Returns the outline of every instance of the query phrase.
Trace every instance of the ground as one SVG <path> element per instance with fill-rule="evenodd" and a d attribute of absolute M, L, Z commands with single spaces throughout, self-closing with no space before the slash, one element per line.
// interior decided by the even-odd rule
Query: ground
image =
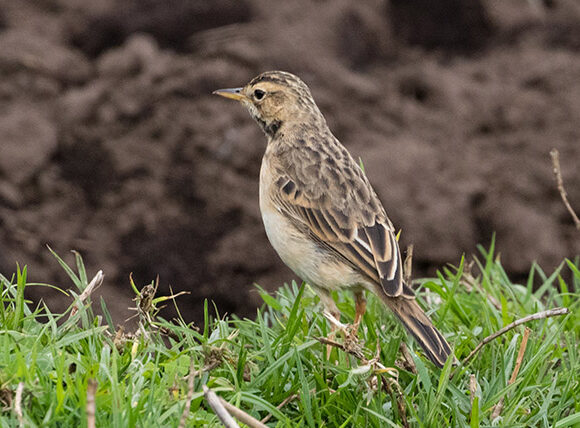
<path fill-rule="evenodd" d="M 294 278 L 268 245 L 258 210 L 258 173 L 266 139 L 240 106 L 211 95 L 214 89 L 241 85 L 263 70 L 279 69 L 298 73 L 309 85 L 333 132 L 363 164 L 396 227 L 402 230 L 401 245 L 414 244 L 414 275 L 431 274 L 450 260 L 476 252 L 476 244 L 489 244 L 494 231 L 504 267 L 515 280 L 525 277 L 533 260 L 550 272 L 564 258 L 580 254 L 580 238 L 561 201 L 552 176 L 549 152 L 552 146 L 560 150 L 563 176 L 572 205 L 580 206 L 580 127 L 580 6 L 575 0 L 529 1 L 440 1 L 436 7 L 426 0 L 299 1 L 273 5 L 269 0 L 164 1 L 122 0 L 19 0 L 0 4 L 0 273 L 14 272 L 16 262 L 29 265 L 31 277 L 67 288 L 71 286 L 45 245 L 72 261 L 71 249 L 81 251 L 90 273 L 103 268 L 107 279 L 100 289 L 118 323 L 127 318 L 131 295 L 128 278 L 131 271 L 137 283 L 144 284 L 160 275 L 160 289 L 192 292 L 178 301 L 185 318 L 199 320 L 204 297 L 212 298 L 221 312 L 251 315 L 261 300 L 251 285 L 255 282 L 271 290 Z M 68 306 L 71 299 L 40 286 L 29 297 L 45 299 L 56 311 Z"/>

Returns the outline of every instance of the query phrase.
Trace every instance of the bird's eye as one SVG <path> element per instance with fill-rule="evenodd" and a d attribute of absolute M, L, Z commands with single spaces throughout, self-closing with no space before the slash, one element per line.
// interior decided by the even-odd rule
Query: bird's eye
<path fill-rule="evenodd" d="M 255 99 L 260 100 L 264 97 L 265 93 L 263 90 L 257 89 L 253 92 Z"/>

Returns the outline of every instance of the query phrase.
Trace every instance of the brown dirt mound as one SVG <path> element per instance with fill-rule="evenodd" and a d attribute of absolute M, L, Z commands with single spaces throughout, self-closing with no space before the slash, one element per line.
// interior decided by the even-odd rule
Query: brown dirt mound
<path fill-rule="evenodd" d="M 525 276 L 533 259 L 550 271 L 565 257 L 580 254 L 580 239 L 555 190 L 548 153 L 553 146 L 560 150 L 564 177 L 571 202 L 580 205 L 580 127 L 580 8 L 574 0 L 553 0 L 549 2 L 443 1 L 434 9 L 424 0 L 383 2 L 307 1 L 280 3 L 275 8 L 267 0 L 171 1 L 161 8 L 156 1 L 23 0 L 4 3 L 0 12 L 0 219 L 0 272 L 14 272 L 15 261 L 28 265 L 33 279 L 71 287 L 45 245 L 50 244 L 60 255 L 77 248 L 84 256 L 90 273 L 102 268 L 107 276 L 101 291 L 119 323 L 130 313 L 129 272 L 141 285 L 160 275 L 163 292 L 188 290 L 192 293 L 178 302 L 187 319 L 198 319 L 205 297 L 215 300 L 220 311 L 251 316 L 260 300 L 251 285 L 254 281 L 271 290 L 294 277 L 276 257 L 263 232 L 257 204 L 258 169 L 266 140 L 243 109 L 210 95 L 215 88 L 240 85 L 266 69 L 284 69 L 298 74 L 307 82 L 337 137 L 362 161 L 396 227 L 403 229 L 402 244 L 415 243 L 415 275 L 431 274 L 443 264 L 475 251 L 476 243 L 489 244 L 494 230 L 505 267 L 516 279 Z M 70 301 L 43 288 L 33 289 L 33 298 L 44 297 L 52 308 L 60 309 Z"/>

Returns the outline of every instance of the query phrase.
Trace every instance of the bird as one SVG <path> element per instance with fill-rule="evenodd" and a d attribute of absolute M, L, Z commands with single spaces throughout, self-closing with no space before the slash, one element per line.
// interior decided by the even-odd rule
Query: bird
<path fill-rule="evenodd" d="M 311 285 L 320 297 L 321 302 L 336 319 L 340 319 L 340 313 L 331 295 L 334 290 L 349 290 L 354 293 L 355 301 L 354 327 L 357 328 L 366 310 L 365 290 L 374 293 L 397 317 L 423 349 L 427 357 L 438 367 L 442 367 L 451 353 L 450 346 L 416 301 L 414 291 L 403 280 L 401 255 L 394 227 L 377 195 L 361 167 L 333 134 L 306 84 L 296 75 L 282 71 L 266 71 L 255 77 L 242 87 L 219 89 L 212 93 L 241 102 L 265 134 L 267 141 L 259 175 L 259 205 L 267 237 L 282 261 L 305 282 Z"/>

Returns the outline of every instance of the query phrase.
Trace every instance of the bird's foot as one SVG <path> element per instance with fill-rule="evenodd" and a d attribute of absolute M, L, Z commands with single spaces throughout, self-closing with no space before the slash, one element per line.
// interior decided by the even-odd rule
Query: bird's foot
<path fill-rule="evenodd" d="M 360 319 L 356 322 L 352 324 L 343 324 L 331 313 L 326 310 L 323 314 L 329 321 L 331 325 L 331 333 L 327 336 L 325 341 L 327 345 L 327 358 L 329 358 L 333 347 L 341 349 L 347 353 L 354 355 L 360 354 L 362 347 L 357 334 L 360 321 Z M 337 332 L 344 337 L 342 343 L 336 341 Z"/>

